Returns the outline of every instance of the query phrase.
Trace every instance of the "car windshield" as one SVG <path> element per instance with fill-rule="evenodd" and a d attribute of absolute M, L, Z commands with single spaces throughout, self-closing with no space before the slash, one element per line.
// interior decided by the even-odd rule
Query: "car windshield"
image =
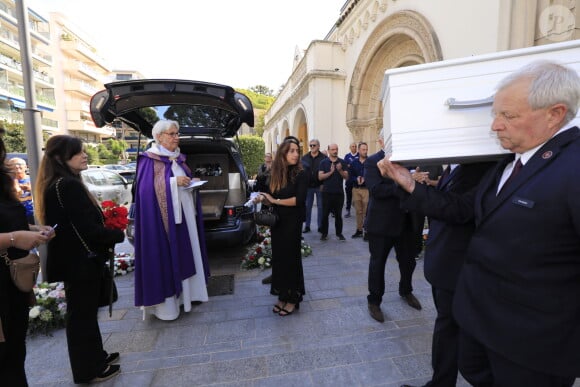
<path fill-rule="evenodd" d="M 138 114 L 152 125 L 160 119 L 167 119 L 177 121 L 181 128 L 223 129 L 227 127 L 233 119 L 237 117 L 236 113 L 231 111 L 212 106 L 196 105 L 188 105 L 180 104 L 178 105 L 168 105 L 147 107 L 139 109 Z"/>

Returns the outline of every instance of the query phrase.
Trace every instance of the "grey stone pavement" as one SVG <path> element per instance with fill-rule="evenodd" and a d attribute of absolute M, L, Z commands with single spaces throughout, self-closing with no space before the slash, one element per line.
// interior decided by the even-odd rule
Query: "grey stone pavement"
<path fill-rule="evenodd" d="M 99 385 L 106 386 L 236 386 L 248 387 L 271 386 L 375 386 L 392 387 L 407 383 L 422 386 L 431 376 L 430 351 L 433 324 L 435 313 L 429 285 L 424 278 L 422 260 L 418 261 L 413 280 L 414 293 L 423 305 L 423 310 L 417 311 L 406 305 L 398 294 L 399 269 L 392 253 L 387 262 L 386 276 L 386 292 L 382 306 L 387 321 L 379 324 L 368 315 L 367 304 L 368 244 L 361 239 L 350 239 L 355 230 L 355 219 L 344 219 L 344 231 L 347 241 L 341 242 L 335 237 L 332 217 L 328 241 L 321 242 L 316 231 L 305 235 L 305 241 L 313 247 L 313 254 L 303 260 L 306 289 L 306 296 L 298 311 L 289 316 L 279 317 L 270 310 L 277 299 L 269 294 L 269 286 L 260 284 L 262 279 L 271 272 L 258 270 L 244 271 L 238 268 L 245 249 L 210 250 L 212 275 L 235 274 L 235 289 L 232 295 L 210 297 L 209 302 L 194 307 L 191 313 L 182 313 L 178 320 L 170 322 L 160 321 L 150 315 L 143 321 L 141 311 L 133 306 L 133 274 L 116 278 L 120 295 L 111 319 L 104 307 L 100 314 L 100 324 L 106 351 L 120 351 L 122 374 Z M 37 336 L 29 339 L 26 368 L 29 384 L 35 386 L 73 386 L 68 357 L 64 330 L 58 330 L 51 337 Z M 124 242 L 116 250 L 129 251 L 130 245 Z M 457 386 L 467 386 L 466 381 L 460 380 Z"/>

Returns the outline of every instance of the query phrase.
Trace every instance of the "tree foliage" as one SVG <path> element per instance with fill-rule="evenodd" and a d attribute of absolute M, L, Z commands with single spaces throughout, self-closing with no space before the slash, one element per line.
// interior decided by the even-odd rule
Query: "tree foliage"
<path fill-rule="evenodd" d="M 264 132 L 264 130 L 265 120 L 264 122 L 265 111 L 261 110 L 257 112 L 257 118 L 255 121 L 254 131 L 257 136 L 262 137 Z"/>
<path fill-rule="evenodd" d="M 124 153 L 128 146 L 125 141 L 114 139 L 110 139 L 105 142 L 97 145 L 88 145 L 84 148 L 88 156 L 88 163 L 97 165 L 102 164 L 117 164 L 124 157 Z"/>
<path fill-rule="evenodd" d="M 254 109 L 268 110 L 274 101 L 275 97 L 271 95 L 267 95 L 258 93 L 254 91 L 245 89 L 236 89 L 236 91 L 246 95 L 252 103 Z"/>
<path fill-rule="evenodd" d="M 249 90 L 255 93 L 273 97 L 273 90 L 263 85 L 255 85 L 257 86 L 250 87 Z"/>
<path fill-rule="evenodd" d="M 243 162 L 248 176 L 252 176 L 256 175 L 259 167 L 264 161 L 265 144 L 262 138 L 252 135 L 240 135 L 238 138 L 238 144 L 243 158 Z"/>
<path fill-rule="evenodd" d="M 10 123 L 5 120 L 0 121 L 0 126 L 4 128 L 6 132 L 3 138 L 4 143 L 8 153 L 27 153 L 25 132 L 23 123 Z M 43 142 L 45 143 L 48 138 L 48 134 L 43 131 Z"/>
<path fill-rule="evenodd" d="M 262 137 L 264 130 L 264 117 L 266 112 L 275 100 L 272 90 L 262 85 L 258 85 L 245 89 L 237 89 L 235 90 L 246 95 L 252 103 L 254 110 L 255 120 L 254 131 L 256 135 Z"/>

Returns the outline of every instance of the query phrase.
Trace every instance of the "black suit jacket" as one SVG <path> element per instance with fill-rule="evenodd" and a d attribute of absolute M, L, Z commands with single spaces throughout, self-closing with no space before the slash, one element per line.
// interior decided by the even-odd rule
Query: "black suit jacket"
<path fill-rule="evenodd" d="M 49 282 L 94 279 L 100 275 L 107 251 L 113 248 L 115 243 L 124 241 L 124 232 L 119 230 L 112 230 L 104 228 L 102 212 L 91 199 L 80 178 L 66 177 L 59 184 L 59 190 L 64 206 L 64 211 L 60 206 L 57 196 L 56 184 L 50 185 L 44 194 L 45 202 L 46 224 L 52 225 L 58 224 L 55 237 L 49 242 L 46 269 L 46 277 Z M 73 224 L 91 251 L 99 254 L 102 260 L 98 261 L 87 257 L 87 251 L 73 229 Z"/>
<path fill-rule="evenodd" d="M 477 189 L 462 197 L 441 192 L 431 192 L 425 196 L 434 197 L 438 194 L 443 194 L 437 205 L 448 205 L 450 217 L 468 217 L 469 202 L 476 226 L 466 254 L 466 260 L 459 278 L 454 299 L 454 314 L 460 326 L 487 347 L 520 365 L 546 373 L 565 376 L 580 376 L 580 274 L 580 129 L 572 128 L 561 133 L 542 146 L 526 164 L 518 175 L 496 196 L 497 181 L 509 158 L 500 163 L 483 178 Z"/>
<path fill-rule="evenodd" d="M 415 200 L 413 196 L 403 201 L 403 208 L 418 211 L 430 217 L 429 232 L 425 250 L 424 269 L 425 277 L 433 287 L 454 291 L 459 274 L 464 261 L 466 249 L 473 233 L 475 225 L 473 220 L 466 220 L 465 222 L 445 221 L 445 213 L 446 209 L 435 206 L 430 206 L 428 202 Z M 477 186 L 483 176 L 495 163 L 487 163 L 479 163 L 459 165 L 452 171 L 448 177 L 442 179 L 437 189 L 446 192 L 452 192 L 458 194 L 465 194 Z"/>
<path fill-rule="evenodd" d="M 384 152 L 382 150 L 368 157 L 364 164 L 364 179 L 369 192 L 369 201 L 367 209 L 366 225 L 367 233 L 375 235 L 394 237 L 400 236 L 404 228 L 406 222 L 412 222 L 409 213 L 401 208 L 399 197 L 397 193 L 397 186 L 393 180 L 382 176 L 377 166 L 378 161 L 384 158 Z"/>

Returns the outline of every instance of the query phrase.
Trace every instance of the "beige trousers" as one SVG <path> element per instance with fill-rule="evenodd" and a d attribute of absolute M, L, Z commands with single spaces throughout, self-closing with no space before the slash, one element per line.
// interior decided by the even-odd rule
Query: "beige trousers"
<path fill-rule="evenodd" d="M 369 193 L 366 187 L 359 188 L 355 187 L 353 188 L 352 201 L 354 206 L 356 210 L 356 219 L 357 231 L 362 231 L 366 214 L 369 198 Z"/>

